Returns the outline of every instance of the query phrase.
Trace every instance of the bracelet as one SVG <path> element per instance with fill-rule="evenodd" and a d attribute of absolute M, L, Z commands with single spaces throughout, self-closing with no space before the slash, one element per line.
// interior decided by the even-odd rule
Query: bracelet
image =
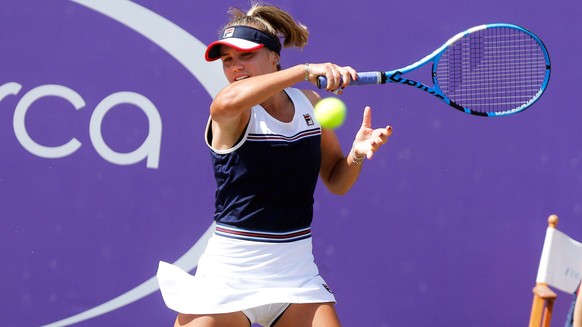
<path fill-rule="evenodd" d="M 310 76 L 309 69 L 309 63 L 305 63 L 304 68 L 304 72 L 305 72 L 304 76 L 304 80 L 307 81 L 309 81 L 309 74 Z"/>
<path fill-rule="evenodd" d="M 359 157 L 355 156 L 355 152 L 352 160 L 352 164 L 353 163 L 357 165 L 361 165 L 363 162 L 365 158 L 365 156 L 363 156 Z"/>
<path fill-rule="evenodd" d="M 361 165 L 363 162 L 366 156 L 365 155 L 359 156 L 361 157 L 356 156 L 356 154 L 352 146 L 351 152 L 353 153 L 353 157 L 352 162 L 353 163 L 357 165 Z"/>

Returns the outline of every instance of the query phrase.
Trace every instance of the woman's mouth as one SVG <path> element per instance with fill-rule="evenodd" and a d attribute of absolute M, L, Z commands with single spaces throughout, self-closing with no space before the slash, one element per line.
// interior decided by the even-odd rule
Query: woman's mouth
<path fill-rule="evenodd" d="M 240 76 L 239 76 L 234 79 L 235 81 L 239 81 L 250 77 L 249 75 L 242 75 Z"/>

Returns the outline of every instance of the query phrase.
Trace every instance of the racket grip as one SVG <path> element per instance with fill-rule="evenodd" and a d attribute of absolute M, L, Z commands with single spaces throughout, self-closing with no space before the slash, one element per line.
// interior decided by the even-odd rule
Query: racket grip
<path fill-rule="evenodd" d="M 350 85 L 363 85 L 378 84 L 382 84 L 386 82 L 383 72 L 363 72 L 361 73 L 357 73 L 357 80 L 350 81 Z M 318 76 L 317 85 L 319 89 L 323 89 L 327 87 L 327 81 L 326 77 L 322 76 Z"/>

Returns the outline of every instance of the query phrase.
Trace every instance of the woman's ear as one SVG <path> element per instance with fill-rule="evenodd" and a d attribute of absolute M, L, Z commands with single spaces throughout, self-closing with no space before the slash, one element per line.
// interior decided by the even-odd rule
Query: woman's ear
<path fill-rule="evenodd" d="M 271 51 L 270 54 L 270 58 L 273 65 L 278 66 L 280 65 L 280 56 L 274 52 Z"/>

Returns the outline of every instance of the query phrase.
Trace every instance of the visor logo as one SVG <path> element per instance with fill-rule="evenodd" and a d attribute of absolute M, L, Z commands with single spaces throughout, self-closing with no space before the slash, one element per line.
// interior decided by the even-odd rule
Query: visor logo
<path fill-rule="evenodd" d="M 223 38 L 228 38 L 233 36 L 235 29 L 236 28 L 233 27 L 225 29 L 223 34 Z"/>

